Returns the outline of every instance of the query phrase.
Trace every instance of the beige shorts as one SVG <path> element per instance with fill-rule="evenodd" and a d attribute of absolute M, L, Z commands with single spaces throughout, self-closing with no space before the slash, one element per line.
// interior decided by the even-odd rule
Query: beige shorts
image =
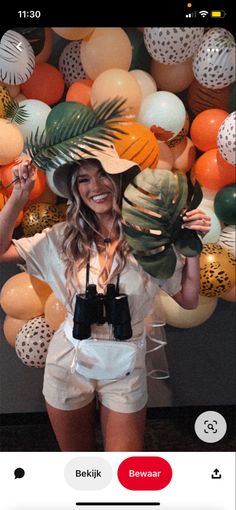
<path fill-rule="evenodd" d="M 50 343 L 46 364 L 44 378 L 43 393 L 46 400 L 50 405 L 58 409 L 65 410 L 75 410 L 83 407 L 89 404 L 96 396 L 100 402 L 106 407 L 114 411 L 126 413 L 132 413 L 140 410 L 147 404 L 147 388 L 145 358 L 145 349 L 138 348 L 138 352 L 136 364 L 132 373 L 119 380 L 100 380 L 88 379 L 77 373 L 71 374 L 71 366 L 74 354 L 74 347 L 66 337 L 63 330 L 59 329 L 55 334 Z"/>

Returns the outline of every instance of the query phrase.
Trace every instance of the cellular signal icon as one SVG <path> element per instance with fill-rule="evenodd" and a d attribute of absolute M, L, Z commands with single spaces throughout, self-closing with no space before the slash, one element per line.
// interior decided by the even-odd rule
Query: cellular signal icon
<path fill-rule="evenodd" d="M 206 17 L 208 15 L 208 11 L 199 11 L 199 13 L 202 17 Z"/>
<path fill-rule="evenodd" d="M 188 18 L 196 18 L 197 16 L 197 12 L 195 11 L 193 12 L 192 12 L 188 14 L 187 13 L 185 17 Z"/>

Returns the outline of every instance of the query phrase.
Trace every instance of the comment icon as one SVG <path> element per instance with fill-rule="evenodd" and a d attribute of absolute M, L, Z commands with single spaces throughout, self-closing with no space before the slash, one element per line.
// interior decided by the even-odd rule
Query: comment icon
<path fill-rule="evenodd" d="M 15 479 L 19 478 L 23 478 L 25 474 L 25 473 L 24 469 L 19 467 L 20 468 L 16 468 L 14 472 L 14 475 Z"/>

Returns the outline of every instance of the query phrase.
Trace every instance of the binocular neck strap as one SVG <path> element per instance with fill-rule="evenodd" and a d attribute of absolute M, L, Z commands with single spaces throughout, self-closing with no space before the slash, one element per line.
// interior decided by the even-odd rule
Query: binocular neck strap
<path fill-rule="evenodd" d="M 86 266 L 86 291 L 87 291 L 89 283 L 89 279 L 90 265 L 90 252 L 88 255 Z M 120 273 L 118 273 L 117 277 L 116 288 L 116 292 L 118 296 L 119 294 L 119 289 L 120 277 Z"/>

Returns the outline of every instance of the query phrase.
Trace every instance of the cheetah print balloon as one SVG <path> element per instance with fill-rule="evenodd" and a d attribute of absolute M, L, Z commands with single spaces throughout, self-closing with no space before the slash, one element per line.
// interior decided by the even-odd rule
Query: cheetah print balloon
<path fill-rule="evenodd" d="M 76 81 L 86 78 L 87 76 L 83 68 L 80 57 L 80 49 L 82 41 L 74 41 L 66 45 L 61 54 L 59 60 L 59 70 L 63 75 L 67 88 Z"/>
<path fill-rule="evenodd" d="M 192 56 L 194 55 L 200 43 L 204 33 L 204 28 L 198 27 L 199 28 L 179 27 L 144 27 L 144 42 L 148 52 L 154 60 L 164 64 L 175 64 L 184 62 Z"/>
<path fill-rule="evenodd" d="M 223 158 L 228 162 L 236 166 L 236 110 L 227 117 L 221 125 L 218 132 L 217 145 L 220 152 Z"/>
<path fill-rule="evenodd" d="M 231 252 L 225 249 L 221 246 L 217 244 L 206 244 L 203 249 L 200 256 L 200 295 L 208 297 L 214 297 L 216 296 L 221 297 L 223 294 L 228 292 L 235 284 L 235 276 L 236 262 Z"/>
<path fill-rule="evenodd" d="M 15 348 L 17 356 L 19 357 L 24 364 L 30 367 L 43 368 L 45 365 L 49 344 L 53 336 L 54 332 L 47 323 L 43 315 L 30 320 L 26 322 L 23 326 L 18 332 L 16 336 L 16 341 Z"/>
<path fill-rule="evenodd" d="M 34 234 L 42 232 L 42 230 L 48 227 L 52 227 L 56 223 L 64 221 L 63 215 L 61 210 L 55 205 L 50 204 L 41 202 L 37 202 L 31 204 L 27 210 L 25 211 L 22 223 L 23 232 L 26 237 L 33 236 Z"/>
<path fill-rule="evenodd" d="M 4 118 L 5 116 L 5 109 L 7 105 L 11 100 L 11 97 L 7 89 L 4 85 L 0 85 L 0 118 Z"/>
<path fill-rule="evenodd" d="M 235 81 L 235 69 L 236 65 L 235 60 L 235 51 L 236 47 L 233 35 L 230 32 L 223 28 L 212 28 L 206 32 L 202 39 L 198 50 L 193 59 L 193 72 L 196 79 L 204 86 L 211 89 L 220 89 L 229 85 Z"/>

